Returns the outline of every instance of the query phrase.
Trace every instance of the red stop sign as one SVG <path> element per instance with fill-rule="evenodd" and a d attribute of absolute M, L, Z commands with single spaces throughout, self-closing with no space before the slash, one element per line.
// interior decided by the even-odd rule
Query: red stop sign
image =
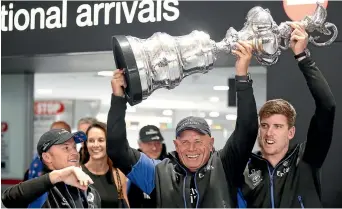
<path fill-rule="evenodd" d="M 63 103 L 58 101 L 36 101 L 34 105 L 34 111 L 36 115 L 56 115 L 60 114 L 64 112 L 65 108 Z"/>
<path fill-rule="evenodd" d="M 7 122 L 1 122 L 1 133 L 3 133 L 7 131 L 8 130 L 8 126 Z"/>

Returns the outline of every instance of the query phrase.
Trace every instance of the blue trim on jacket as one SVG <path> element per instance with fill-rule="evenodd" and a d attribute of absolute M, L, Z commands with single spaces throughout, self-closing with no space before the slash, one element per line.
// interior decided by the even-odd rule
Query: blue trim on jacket
<path fill-rule="evenodd" d="M 159 164 L 162 161 L 158 160 L 155 160 L 148 157 L 143 153 L 141 153 L 139 160 L 133 167 L 131 171 L 127 176 L 127 177 L 130 181 L 136 185 L 144 192 L 149 195 L 151 194 L 155 187 L 155 166 Z"/>

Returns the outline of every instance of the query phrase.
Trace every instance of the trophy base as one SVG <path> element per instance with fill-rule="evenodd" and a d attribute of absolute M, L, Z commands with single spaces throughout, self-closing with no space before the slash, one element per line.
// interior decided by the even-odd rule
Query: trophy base
<path fill-rule="evenodd" d="M 124 69 L 124 75 L 127 86 L 124 90 L 126 98 L 128 102 L 131 106 L 135 105 L 139 103 L 143 100 L 143 97 L 140 77 L 139 72 L 135 59 L 134 54 L 129 43 L 128 39 L 124 36 L 112 36 L 112 47 L 115 61 L 117 69 Z"/>

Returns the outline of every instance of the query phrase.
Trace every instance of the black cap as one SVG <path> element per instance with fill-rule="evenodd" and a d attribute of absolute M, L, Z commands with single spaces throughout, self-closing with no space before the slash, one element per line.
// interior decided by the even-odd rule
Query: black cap
<path fill-rule="evenodd" d="M 210 128 L 208 124 L 205 119 L 198 117 L 190 116 L 183 119 L 177 124 L 176 131 L 176 137 L 178 137 L 182 131 L 189 130 L 193 130 L 198 132 L 202 134 L 206 134 L 210 136 L 211 136 L 211 133 Z"/>
<path fill-rule="evenodd" d="M 37 146 L 37 152 L 40 158 L 42 154 L 42 153 L 48 151 L 51 146 L 64 143 L 70 139 L 72 138 L 74 139 L 76 144 L 79 143 L 83 142 L 87 140 L 87 137 L 85 133 L 81 131 L 75 133 L 71 133 L 68 131 L 64 129 L 51 129 L 42 135 L 39 140 Z"/>
<path fill-rule="evenodd" d="M 159 128 L 153 125 L 148 125 L 141 128 L 139 134 L 139 138 L 141 142 L 159 141 L 162 142 L 164 140 L 162 136 Z"/>

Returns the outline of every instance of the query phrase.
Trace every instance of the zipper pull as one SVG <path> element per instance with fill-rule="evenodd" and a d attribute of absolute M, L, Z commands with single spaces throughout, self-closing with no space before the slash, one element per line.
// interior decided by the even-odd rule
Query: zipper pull
<path fill-rule="evenodd" d="M 302 198 L 301 196 L 298 196 L 298 199 L 301 206 L 301 208 L 305 208 L 303 203 Z"/>

